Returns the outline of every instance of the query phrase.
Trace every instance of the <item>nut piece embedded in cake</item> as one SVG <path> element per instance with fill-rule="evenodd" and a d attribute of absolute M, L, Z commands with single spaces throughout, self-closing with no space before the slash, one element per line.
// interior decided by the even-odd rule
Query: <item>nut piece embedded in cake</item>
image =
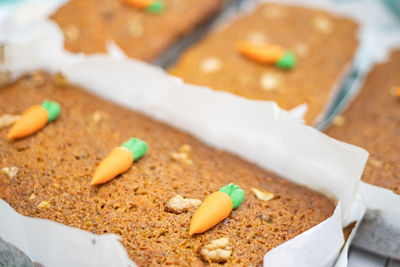
<path fill-rule="evenodd" d="M 135 18 L 132 18 L 132 19 L 128 21 L 127 26 L 128 27 L 127 30 L 129 35 L 134 38 L 138 38 L 142 36 L 144 31 L 143 26 L 139 19 Z"/>
<path fill-rule="evenodd" d="M 260 85 L 263 90 L 268 91 L 272 91 L 278 89 L 279 87 L 280 82 L 278 77 L 272 74 L 266 73 L 265 73 L 261 75 L 260 80 Z"/>
<path fill-rule="evenodd" d="M 232 254 L 232 248 L 229 243 L 229 239 L 228 237 L 224 237 L 224 238 L 217 239 L 212 241 L 208 243 L 201 249 L 200 253 L 203 260 L 208 262 L 221 263 L 225 263 L 229 258 Z"/>
<path fill-rule="evenodd" d="M 73 42 L 77 40 L 79 38 L 80 34 L 79 28 L 76 26 L 71 24 L 64 26 L 64 33 L 66 40 L 66 42 Z"/>
<path fill-rule="evenodd" d="M 69 84 L 67 78 L 61 73 L 60 72 L 56 73 L 53 77 L 53 81 L 56 86 L 63 87 L 67 86 Z"/>
<path fill-rule="evenodd" d="M 17 176 L 19 169 L 18 167 L 13 166 L 11 167 L 6 167 L 2 168 L 2 172 L 6 174 L 10 179 L 13 179 Z"/>
<path fill-rule="evenodd" d="M 45 85 L 46 81 L 45 77 L 43 72 L 39 71 L 35 71 L 30 74 L 30 79 L 31 79 L 34 86 L 36 87 L 40 87 Z"/>
<path fill-rule="evenodd" d="M 175 161 L 179 161 L 188 165 L 191 165 L 193 163 L 191 159 L 189 157 L 187 153 L 181 152 L 172 152 L 171 154 L 170 152 L 170 157 Z"/>
<path fill-rule="evenodd" d="M 193 163 L 190 157 L 189 153 L 191 152 L 191 148 L 189 145 L 185 144 L 179 148 L 179 152 L 174 152 L 170 153 L 170 157 L 175 161 L 179 161 L 183 163 L 188 165 L 192 165 Z"/>
<path fill-rule="evenodd" d="M 315 28 L 320 32 L 324 34 L 330 34 L 333 30 L 334 26 L 332 22 L 328 17 L 320 15 L 319 15 L 315 17 L 314 17 L 313 21 L 314 25 Z"/>
<path fill-rule="evenodd" d="M 48 201 L 42 201 L 38 204 L 37 208 L 39 209 L 43 209 L 51 207 L 50 206 L 50 202 Z"/>
<path fill-rule="evenodd" d="M 20 119 L 22 117 L 19 115 L 3 114 L 5 115 L 0 116 L 0 129 L 6 127 L 10 126 L 11 125 Z"/>
<path fill-rule="evenodd" d="M 102 120 L 103 116 L 101 112 L 97 110 L 98 111 L 96 111 L 92 114 L 92 118 L 91 116 L 92 123 L 97 124 Z"/>
<path fill-rule="evenodd" d="M 307 57 L 309 55 L 310 51 L 309 45 L 305 44 L 307 43 L 298 42 L 293 45 L 293 50 L 298 56 L 303 57 Z"/>
<path fill-rule="evenodd" d="M 247 41 L 253 44 L 266 44 L 268 40 L 267 36 L 263 33 L 259 32 L 252 32 L 247 35 L 246 40 Z"/>
<path fill-rule="evenodd" d="M 262 15 L 266 18 L 271 19 L 276 19 L 280 18 L 285 17 L 287 13 L 284 7 L 276 6 L 265 6 L 262 11 Z"/>
<path fill-rule="evenodd" d="M 200 65 L 200 70 L 204 73 L 211 73 L 216 72 L 220 70 L 222 66 L 222 64 L 221 60 L 215 57 L 209 57 L 205 59 L 204 59 Z"/>
<path fill-rule="evenodd" d="M 343 126 L 345 124 L 345 120 L 346 121 L 344 116 L 340 115 L 336 116 L 335 116 L 332 121 L 332 123 L 336 126 Z"/>
<path fill-rule="evenodd" d="M 191 147 L 187 144 L 182 145 L 179 149 L 179 152 L 188 153 L 192 152 L 191 151 Z"/>
<path fill-rule="evenodd" d="M 267 192 L 254 188 L 249 189 L 254 193 L 256 197 L 260 200 L 268 201 L 274 198 L 274 194 L 270 192 Z"/>
<path fill-rule="evenodd" d="M 369 163 L 373 166 L 377 168 L 379 168 L 383 166 L 383 165 L 382 161 L 380 161 L 372 157 L 371 156 L 368 160 L 368 164 Z"/>
<path fill-rule="evenodd" d="M 165 210 L 171 212 L 178 214 L 184 212 L 185 212 L 192 208 L 197 208 L 201 205 L 201 201 L 202 200 L 185 198 L 180 195 L 177 195 L 170 199 L 169 199 L 167 203 L 166 202 Z"/>

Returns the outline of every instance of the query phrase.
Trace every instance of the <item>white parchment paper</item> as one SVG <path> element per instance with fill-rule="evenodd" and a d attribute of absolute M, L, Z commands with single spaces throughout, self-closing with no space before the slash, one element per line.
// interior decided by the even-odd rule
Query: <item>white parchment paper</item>
<path fill-rule="evenodd" d="M 84 56 L 67 54 L 62 47 L 62 35 L 56 25 L 47 21 L 39 21 L 24 30 L 22 35 L 17 31 L 8 36 L 6 50 L 8 61 L 0 67 L 12 72 L 15 78 L 28 71 L 42 69 L 52 72 L 60 71 L 73 83 L 77 84 L 94 93 L 107 98 L 120 104 L 144 113 L 192 134 L 206 143 L 239 155 L 292 181 L 320 191 L 339 200 L 334 214 L 327 220 L 278 247 L 265 255 L 264 260 L 266 264 L 284 266 L 328 266 L 334 264 L 344 244 L 342 227 L 353 221 L 361 218 L 363 211 L 362 206 L 357 206 L 357 193 L 360 177 L 367 158 L 367 152 L 357 147 L 333 140 L 311 127 L 305 126 L 293 115 L 279 108 L 273 102 L 248 100 L 223 92 L 217 92 L 207 88 L 184 84 L 180 80 L 167 75 L 162 70 L 134 60 L 117 60 L 105 55 Z M 6 236 L 5 240 L 18 246 L 23 245 L 23 249 L 32 260 L 39 261 L 50 266 L 54 266 L 53 258 L 60 257 L 66 266 L 99 266 L 96 257 L 85 258 L 82 262 L 71 262 L 69 258 L 59 254 L 69 249 L 65 245 L 63 250 L 54 249 L 50 257 L 46 251 L 32 248 L 39 246 L 49 247 L 48 240 L 52 240 L 51 247 L 61 246 L 67 236 L 73 236 L 74 246 L 69 252 L 74 255 L 76 249 L 83 253 L 87 250 L 95 250 L 86 243 L 93 235 L 81 230 L 58 226 L 56 231 L 48 233 L 49 225 L 56 224 L 45 220 L 29 218 L 36 223 L 34 229 L 26 222 L 27 218 L 17 215 L 11 218 L 12 209 L 3 203 L 0 207 L 1 217 L 11 217 L 0 227 L 0 236 Z M 97 252 L 106 255 L 105 250 L 113 251 L 115 261 L 109 262 L 109 266 L 128 263 L 129 259 L 121 251 L 114 237 L 96 237 L 106 243 Z M 28 232 L 32 231 L 38 236 L 49 236 L 49 238 L 35 238 L 33 243 L 28 237 L 25 243 L 21 242 L 21 231 Z M 346 256 L 341 256 L 336 266 L 346 266 L 347 260 Z M 342 255 L 348 253 L 343 249 Z"/>
<path fill-rule="evenodd" d="M 96 235 L 89 232 L 80 230 L 47 220 L 27 217 L 20 215 L 5 202 L 0 199 L 0 235 L 3 239 L 17 247 L 30 257 L 34 261 L 44 264 L 46 266 L 99 266 L 103 267 L 112 266 L 119 267 L 136 266 L 129 258 L 126 251 L 119 241 L 119 237 L 111 234 L 101 235 Z"/>

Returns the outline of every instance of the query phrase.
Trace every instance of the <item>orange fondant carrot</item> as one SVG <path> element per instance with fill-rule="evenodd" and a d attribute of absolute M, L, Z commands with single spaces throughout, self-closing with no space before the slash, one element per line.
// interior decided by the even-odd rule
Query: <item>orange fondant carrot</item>
<path fill-rule="evenodd" d="M 239 188 L 238 186 L 231 183 L 218 191 L 213 193 L 207 197 L 199 208 L 194 214 L 191 220 L 189 232 L 190 235 L 202 233 L 213 227 L 224 219 L 229 215 L 233 208 L 235 208 L 243 201 L 244 197 L 244 191 Z"/>
<path fill-rule="evenodd" d="M 111 152 L 100 164 L 97 169 L 91 182 L 91 185 L 104 183 L 110 180 L 116 176 L 122 173 L 127 171 L 131 166 L 133 162 L 134 158 L 132 152 L 128 148 L 122 147 L 115 147 Z"/>
<path fill-rule="evenodd" d="M 146 8 L 151 5 L 154 1 L 155 0 L 124 0 L 125 3 L 134 7 L 137 8 L 143 9 Z"/>
<path fill-rule="evenodd" d="M 189 234 L 192 235 L 198 233 L 202 233 L 214 226 L 221 221 L 227 217 L 230 213 L 233 207 L 233 203 L 230 197 L 225 193 L 217 191 L 213 193 L 207 197 L 199 208 L 192 217 L 190 227 Z"/>
<path fill-rule="evenodd" d="M 120 146 L 113 149 L 108 155 L 100 164 L 96 170 L 93 179 L 92 177 L 91 185 L 100 184 L 104 183 L 112 179 L 118 175 L 127 171 L 131 166 L 134 160 L 136 160 L 143 156 L 147 151 L 147 144 L 143 141 L 136 138 L 132 138 Z"/>
<path fill-rule="evenodd" d="M 135 8 L 141 9 L 145 9 L 147 11 L 151 13 L 159 13 L 163 11 L 164 9 L 164 2 L 161 0 L 124 0 L 125 3 Z"/>
<path fill-rule="evenodd" d="M 238 42 L 237 48 L 240 53 L 249 58 L 253 60 L 257 61 L 261 63 L 273 64 L 279 61 L 283 57 L 285 50 L 281 47 L 277 45 L 265 44 L 256 44 L 249 42 L 243 42 Z"/>
<path fill-rule="evenodd" d="M 49 122 L 53 121 L 59 114 L 60 110 L 60 106 L 55 102 L 49 101 L 45 101 L 40 105 L 36 105 L 32 106 L 23 113 L 21 117 L 11 128 L 8 134 L 8 139 L 13 139 L 25 137 L 33 134 L 38 131 L 42 128 Z"/>
<path fill-rule="evenodd" d="M 397 97 L 400 98 L 400 86 L 398 87 L 397 88 Z"/>

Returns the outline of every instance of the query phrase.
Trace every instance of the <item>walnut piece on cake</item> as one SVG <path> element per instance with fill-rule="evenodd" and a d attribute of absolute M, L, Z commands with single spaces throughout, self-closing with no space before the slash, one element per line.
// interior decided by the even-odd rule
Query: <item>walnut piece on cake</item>
<path fill-rule="evenodd" d="M 174 161 L 178 161 L 188 165 L 192 165 L 193 163 L 193 162 L 190 158 L 191 147 L 189 145 L 185 144 L 180 147 L 178 152 L 172 152 L 171 151 L 170 156 Z"/>
<path fill-rule="evenodd" d="M 224 237 L 224 238 L 217 239 L 212 241 L 208 243 L 201 249 L 200 253 L 203 260 L 208 262 L 223 263 L 227 261 L 232 254 L 232 248 L 230 244 L 230 241 L 228 237 Z"/>
<path fill-rule="evenodd" d="M 270 192 L 266 192 L 262 190 L 260 190 L 256 188 L 251 188 L 250 190 L 254 193 L 256 197 L 260 200 L 268 201 L 274 198 L 274 194 Z"/>
<path fill-rule="evenodd" d="M 199 207 L 201 205 L 202 201 L 197 199 L 193 199 L 185 198 L 180 195 L 177 195 L 169 199 L 167 203 L 166 202 L 165 210 L 171 212 L 178 214 L 190 210 L 190 209 Z"/>
<path fill-rule="evenodd" d="M 19 115 L 3 114 L 4 115 L 0 116 L 0 129 L 6 127 L 10 126 L 18 120 L 19 120 L 21 116 Z"/>
<path fill-rule="evenodd" d="M 7 175 L 10 179 L 14 179 L 18 174 L 19 168 L 15 166 L 10 166 L 12 167 L 3 167 L 1 171 Z"/>

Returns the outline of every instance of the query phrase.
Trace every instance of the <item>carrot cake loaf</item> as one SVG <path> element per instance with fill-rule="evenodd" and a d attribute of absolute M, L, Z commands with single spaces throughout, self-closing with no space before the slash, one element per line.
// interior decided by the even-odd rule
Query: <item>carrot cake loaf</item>
<path fill-rule="evenodd" d="M 44 218 L 98 234 L 113 233 L 121 236 L 123 244 L 132 260 L 141 266 L 166 264 L 185 265 L 189 262 L 197 266 L 221 263 L 246 266 L 261 264 L 266 252 L 318 224 L 331 216 L 335 208 L 334 202 L 321 194 L 283 179 L 233 155 L 207 146 L 191 136 L 145 116 L 97 97 L 67 82 L 62 76 L 37 72 L 21 78 L 0 90 L 0 197 L 23 215 Z M 117 172 L 104 174 L 105 166 L 121 165 L 119 161 L 111 161 L 118 157 L 127 161 Z M 204 211 L 210 204 L 219 206 L 216 218 L 204 218 Z M 25 129 L 25 138 L 21 138 L 21 129 Z M 27 126 L 27 116 L 34 122 Z M 130 150 L 134 157 L 125 157 Z"/>
<path fill-rule="evenodd" d="M 64 33 L 66 49 L 73 52 L 96 53 L 105 53 L 107 42 L 114 41 L 130 57 L 146 61 L 152 61 L 162 54 L 170 46 L 181 37 L 187 34 L 218 11 L 225 0 L 205 0 L 201 1 L 191 0 L 70 0 L 59 8 L 51 17 L 60 27 Z"/>
<path fill-rule="evenodd" d="M 169 71 L 174 75 L 182 78 L 185 82 L 208 86 L 216 90 L 228 91 L 237 95 L 252 99 L 277 101 L 278 105 L 285 109 L 290 109 L 305 103 L 309 106 L 305 119 L 308 124 L 313 124 L 324 111 L 334 91 L 336 85 L 340 80 L 355 55 L 358 43 L 356 35 L 357 31 L 357 25 L 348 19 L 336 17 L 326 12 L 294 6 L 289 6 L 270 3 L 263 3 L 252 13 L 241 17 L 210 34 L 203 40 L 189 48 Z"/>
<path fill-rule="evenodd" d="M 338 116 L 333 120 L 333 125 L 325 132 L 329 135 L 335 138 L 364 148 L 370 153 L 369 159 L 366 165 L 362 178 L 365 182 L 392 190 L 395 194 L 400 194 L 400 83 L 400 49 L 392 53 L 390 60 L 386 63 L 375 66 L 369 75 L 360 93 L 348 109 L 342 115 Z"/>

